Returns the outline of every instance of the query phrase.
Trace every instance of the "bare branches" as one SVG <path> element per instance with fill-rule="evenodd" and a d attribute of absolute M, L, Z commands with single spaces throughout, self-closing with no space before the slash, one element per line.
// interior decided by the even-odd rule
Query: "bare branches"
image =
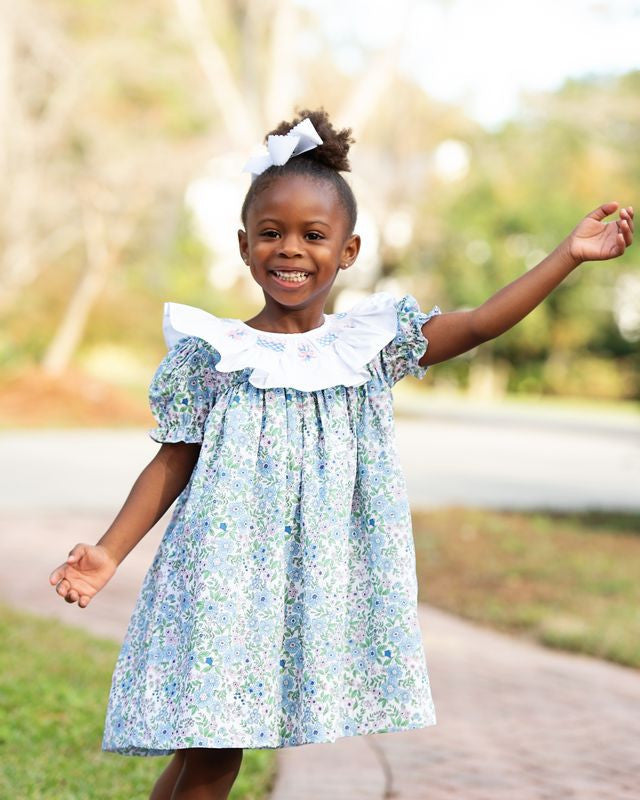
<path fill-rule="evenodd" d="M 255 133 L 242 94 L 219 44 L 211 34 L 200 0 L 174 0 L 175 7 L 184 27 L 185 33 L 201 68 L 209 84 L 210 89 L 227 132 L 231 140 L 247 147 L 254 141 Z"/>
<path fill-rule="evenodd" d="M 291 114 L 298 95 L 310 78 L 304 54 L 294 58 L 304 16 L 292 0 L 266 0 L 262 3 L 222 0 L 206 7 L 203 0 L 172 0 L 176 17 L 157 26 L 171 46 L 162 48 L 162 60 L 153 58 L 157 44 L 145 28 L 121 38 L 83 24 L 94 12 L 75 6 L 68 14 L 56 16 L 56 3 L 43 8 L 32 0 L 0 0 L 0 187 L 4 201 L 0 209 L 0 315 L 7 315 L 21 300 L 23 293 L 56 270 L 62 286 L 69 286 L 69 299 L 65 307 L 52 309 L 52 318 L 58 317 L 42 364 L 50 374 L 63 371 L 81 342 L 91 312 L 115 270 L 125 265 L 130 253 L 141 249 L 151 219 L 157 218 L 161 194 L 178 197 L 214 150 L 212 137 L 221 133 L 220 146 L 247 153 L 261 138 L 266 128 Z M 346 100 L 342 123 L 360 128 L 391 81 L 395 51 L 382 54 Z M 194 74 L 204 76 L 196 88 L 191 84 Z"/>
<path fill-rule="evenodd" d="M 267 80 L 264 89 L 264 113 L 268 125 L 272 126 L 291 114 L 296 92 L 296 80 L 299 74 L 297 65 L 292 58 L 292 43 L 296 42 L 297 26 L 296 10 L 290 0 L 279 0 L 276 5 L 271 27 L 271 41 L 266 65 L 267 69 Z"/>

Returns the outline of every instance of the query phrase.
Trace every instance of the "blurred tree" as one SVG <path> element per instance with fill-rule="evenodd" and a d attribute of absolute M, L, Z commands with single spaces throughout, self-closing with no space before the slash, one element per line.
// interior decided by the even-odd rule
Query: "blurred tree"
<path fill-rule="evenodd" d="M 163 205 L 170 210 L 195 167 L 202 162 L 207 144 L 196 109 L 190 109 L 180 91 L 180 70 L 165 84 L 169 63 L 158 69 L 149 51 L 151 43 L 112 37 L 107 24 L 96 38 L 89 23 L 106 11 L 99 3 L 85 8 L 60 3 L 15 5 L 4 1 L 0 21 L 0 53 L 5 67 L 0 92 L 0 115 L 12 124 L 3 126 L 0 177 L 6 201 L 0 214 L 0 235 L 3 245 L 0 260 L 0 312 L 11 316 L 26 290 L 46 271 L 66 266 L 58 277 L 70 299 L 58 294 L 56 308 L 60 316 L 41 359 L 46 372 L 57 374 L 63 371 L 82 337 L 88 316 L 114 267 L 122 263 L 125 249 L 140 231 L 141 223 Z"/>
<path fill-rule="evenodd" d="M 631 143 L 640 131 L 640 71 L 620 78 L 572 80 L 556 93 L 528 97 L 523 116 L 510 122 L 495 134 L 480 133 L 469 140 L 472 150 L 472 167 L 464 183 L 446 187 L 424 202 L 425 213 L 433 211 L 443 224 L 439 237 L 430 243 L 430 259 L 437 262 L 444 292 L 444 302 L 454 307 L 480 305 L 489 295 L 543 259 L 593 207 L 609 199 L 632 204 L 640 164 L 640 153 Z M 589 374 L 579 375 L 578 363 L 594 374 L 593 396 L 637 396 L 640 388 L 637 376 L 640 360 L 637 347 L 620 333 L 614 313 L 614 287 L 618 278 L 638 266 L 635 247 L 620 260 L 581 265 L 550 297 L 515 328 L 482 348 L 484 359 L 510 364 L 510 389 L 589 394 Z M 611 360 L 617 358 L 620 374 L 614 378 Z M 605 373 L 612 374 L 608 382 L 601 379 Z M 599 357 L 601 363 L 596 373 L 595 364 Z M 475 362 L 485 368 L 482 358 Z"/>
<path fill-rule="evenodd" d="M 40 360 L 46 372 L 61 374 L 82 340 L 89 317 L 113 272 L 145 245 L 141 239 L 153 217 L 170 217 L 190 177 L 212 151 L 236 147 L 247 153 L 268 126 L 291 113 L 295 98 L 307 93 L 302 71 L 292 70 L 288 43 L 297 40 L 304 12 L 288 0 L 251 4 L 231 0 L 205 5 L 199 0 L 172 0 L 176 18 L 122 2 L 78 4 L 55 0 L 36 6 L 28 0 L 19 6 L 0 0 L 4 12 L 0 20 L 0 58 L 6 68 L 0 86 L 0 114 L 13 123 L 4 127 L 0 165 L 3 188 L 11 200 L 0 214 L 0 235 L 3 245 L 0 266 L 0 313 L 11 317 L 22 294 L 45 272 L 63 267 L 48 314 L 60 313 Z M 378 54 L 367 82 L 353 82 L 345 104 L 363 126 L 379 94 L 388 85 L 395 49 Z M 205 81 L 193 77 L 196 64 Z"/>
<path fill-rule="evenodd" d="M 365 231 L 380 244 L 376 270 L 359 260 L 360 290 L 410 290 L 425 305 L 438 302 L 444 310 L 477 304 L 539 260 L 595 205 L 605 198 L 631 199 L 640 174 L 638 149 L 640 72 L 617 78 L 568 82 L 558 93 L 527 95 L 523 115 L 489 134 L 457 108 L 435 102 L 394 68 L 403 46 L 402 34 L 381 50 L 359 44 L 361 70 L 343 71 L 326 31 L 309 5 L 286 0 L 249 3 L 239 0 L 169 0 L 160 6 L 101 0 L 78 4 L 69 0 L 24 0 L 20 5 L 0 0 L 0 183 L 5 200 L 0 215 L 0 363 L 22 356 L 39 359 L 50 372 L 61 372 L 81 343 L 107 338 L 157 346 L 157 300 L 171 296 L 236 313 L 240 291 L 220 292 L 207 279 L 207 254 L 197 241 L 184 210 L 183 196 L 213 152 L 246 155 L 267 130 L 299 106 L 325 106 L 338 124 L 352 126 L 357 140 L 350 182 L 378 228 Z M 593 391 L 640 395 L 637 347 L 620 333 L 614 316 L 618 276 L 632 278 L 633 250 L 620 263 L 584 265 L 518 327 L 496 341 L 439 368 L 434 379 L 466 386 L 476 364 L 479 386 L 488 370 L 512 390 L 589 391 L 584 372 L 599 375 Z M 355 270 L 341 276 L 342 287 L 356 278 Z"/>

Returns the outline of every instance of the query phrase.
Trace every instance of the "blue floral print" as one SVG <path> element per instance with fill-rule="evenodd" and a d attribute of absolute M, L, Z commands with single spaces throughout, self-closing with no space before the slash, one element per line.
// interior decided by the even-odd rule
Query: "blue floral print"
<path fill-rule="evenodd" d="M 177 500 L 170 521 L 142 585 L 115 668 L 107 708 L 102 749 L 128 755 L 159 756 L 190 747 L 278 748 L 351 736 L 413 729 L 437 724 L 417 614 L 417 586 L 410 511 L 395 444 L 391 387 L 408 373 L 422 379 L 428 369 L 417 364 L 428 344 L 420 328 L 440 309 L 424 313 L 410 294 L 395 302 L 397 333 L 366 366 L 370 377 L 365 384 L 306 391 L 284 387 L 261 389 L 248 382 L 250 368 L 218 373 L 219 352 L 203 338 L 187 335 L 170 348 L 152 379 L 148 398 L 158 425 L 148 433 L 155 441 L 201 443 L 200 455 L 189 482 Z M 294 358 L 308 356 L 303 342 Z"/>

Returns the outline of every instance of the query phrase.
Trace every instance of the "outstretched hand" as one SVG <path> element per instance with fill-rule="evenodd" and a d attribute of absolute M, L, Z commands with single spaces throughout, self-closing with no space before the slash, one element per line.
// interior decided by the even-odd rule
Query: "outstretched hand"
<path fill-rule="evenodd" d="M 605 260 L 620 256 L 633 241 L 633 208 L 629 206 L 620 210 L 620 219 L 603 222 L 605 218 L 615 212 L 619 204 L 615 202 L 610 202 L 602 205 L 595 209 L 582 220 L 569 236 L 570 255 L 578 261 Z"/>
<path fill-rule="evenodd" d="M 49 575 L 49 583 L 56 586 L 56 592 L 69 603 L 78 602 L 79 607 L 85 608 L 93 597 L 110 579 L 116 571 L 118 564 L 111 554 L 101 545 L 80 544 L 74 546 L 65 562 L 58 567 Z"/>

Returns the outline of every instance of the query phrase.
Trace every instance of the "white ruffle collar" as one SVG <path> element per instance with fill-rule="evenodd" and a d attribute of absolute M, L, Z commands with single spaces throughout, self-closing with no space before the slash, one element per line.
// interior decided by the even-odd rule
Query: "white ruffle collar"
<path fill-rule="evenodd" d="M 347 311 L 324 315 L 324 323 L 320 327 L 301 333 L 276 333 L 256 330 L 239 319 L 218 317 L 198 307 L 172 302 L 164 303 L 163 334 L 169 349 L 185 336 L 196 336 L 209 342 L 221 356 L 216 366 L 218 372 L 229 372 L 252 368 L 248 381 L 257 388 L 292 388 L 304 391 L 314 391 L 339 385 L 354 386 L 365 384 L 371 377 L 366 366 L 397 333 L 396 299 L 388 292 L 377 292 L 358 302 Z"/>

